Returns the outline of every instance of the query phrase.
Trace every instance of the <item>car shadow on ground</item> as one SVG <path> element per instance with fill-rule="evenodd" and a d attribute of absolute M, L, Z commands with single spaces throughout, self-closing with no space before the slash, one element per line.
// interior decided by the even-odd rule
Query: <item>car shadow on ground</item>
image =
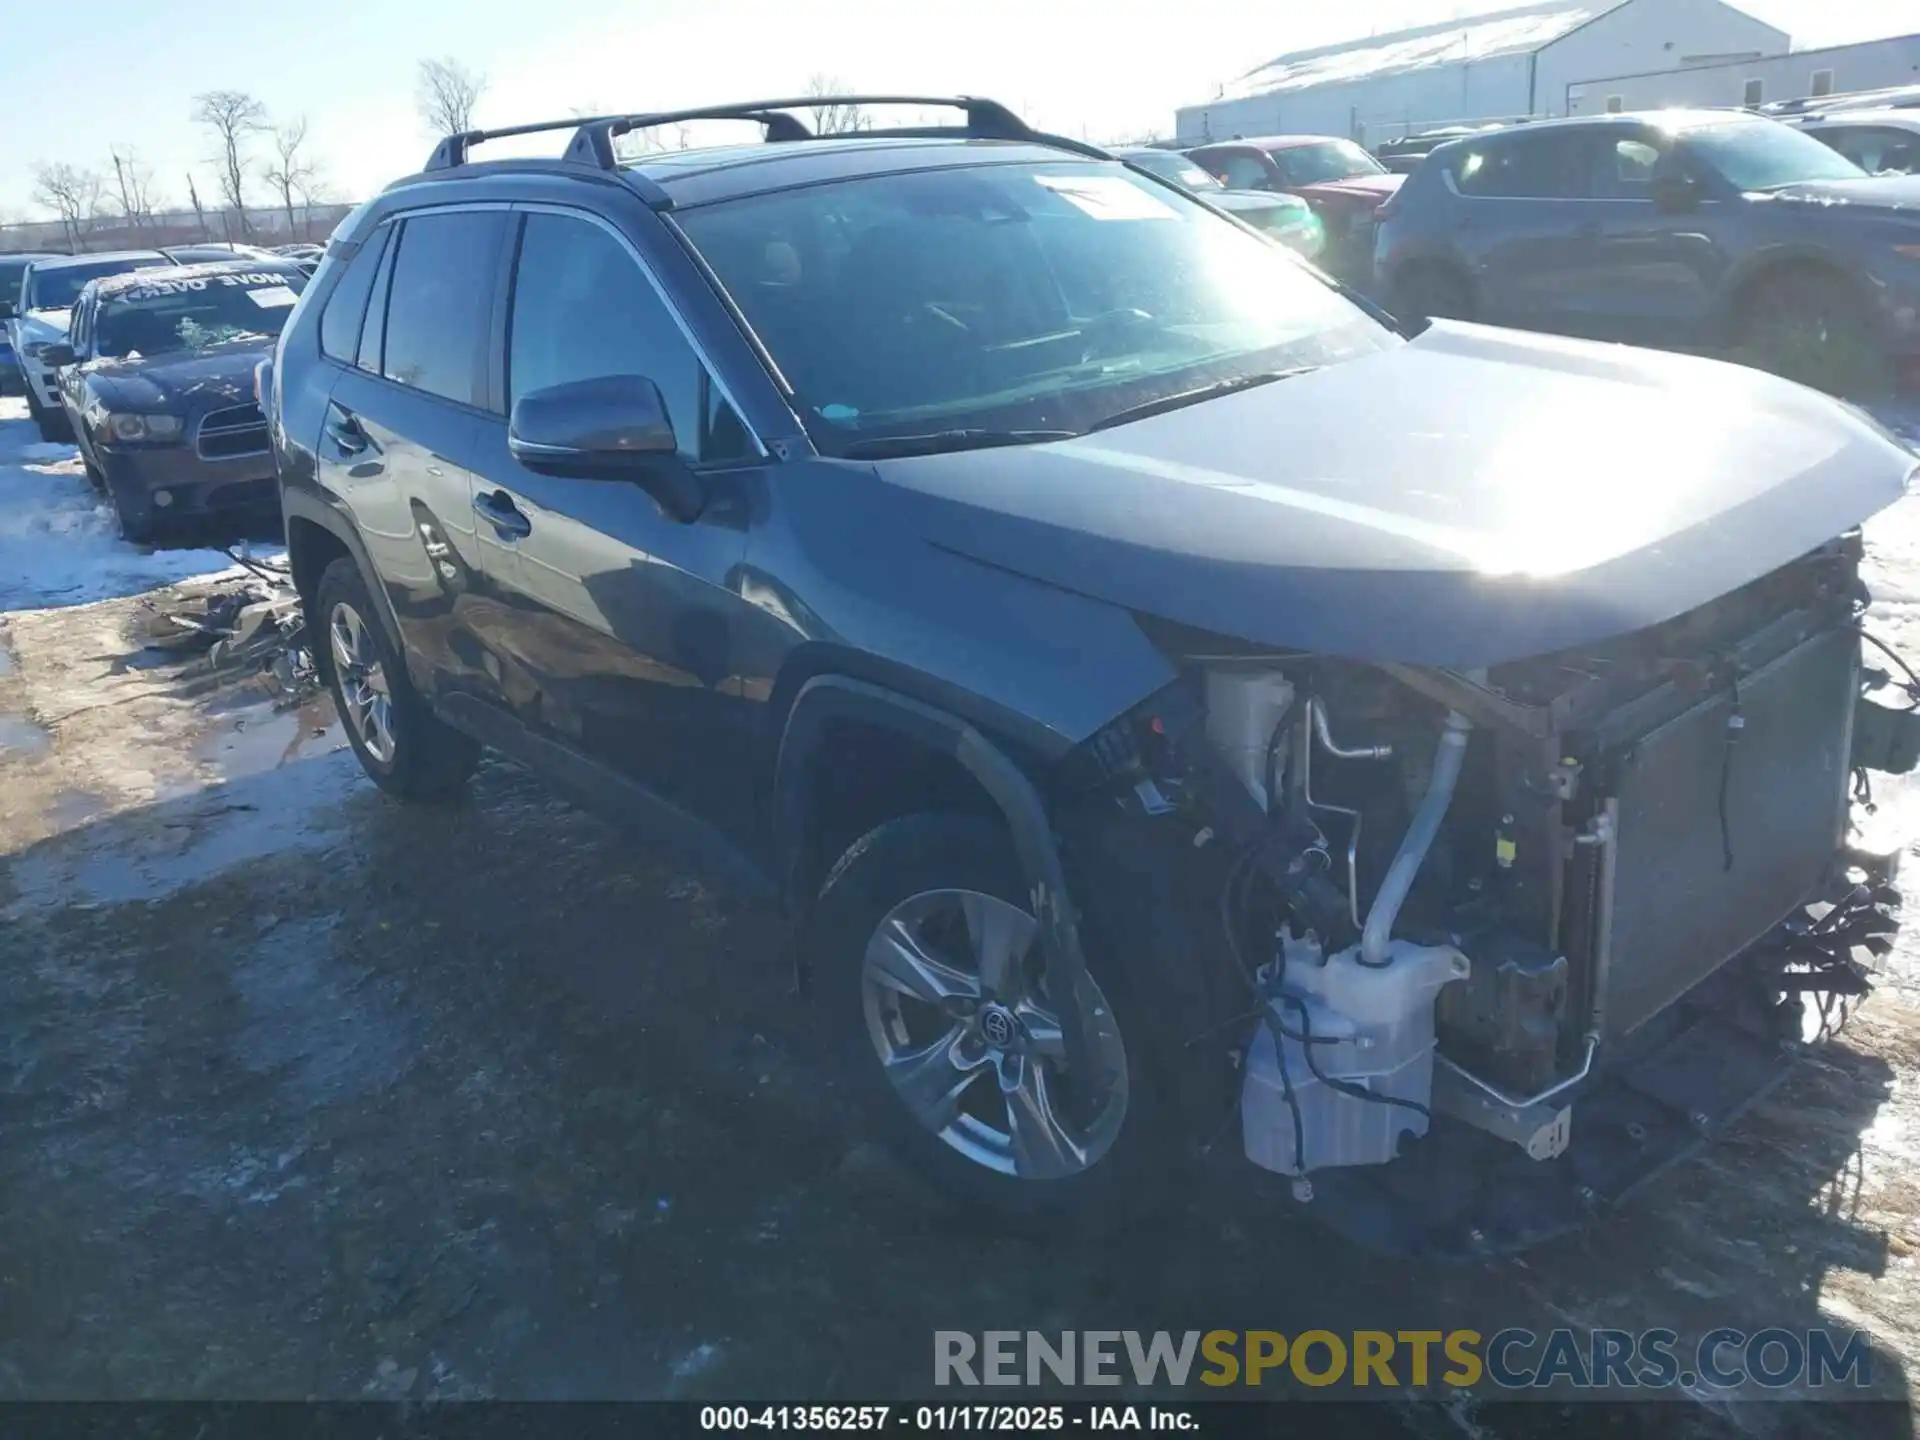
<path fill-rule="evenodd" d="M 408 810 L 374 791 L 342 750 L 94 821 L 0 860 L 0 1191 L 11 1198 L 0 1264 L 14 1336 L 0 1358 L 0 1397 L 927 1398 L 936 1329 L 1387 1330 L 1581 1326 L 1799 1330 L 1842 1320 L 1822 1308 L 1841 1276 L 1869 1283 L 1887 1271 L 1887 1237 L 1861 1219 L 1853 1169 L 1893 1085 L 1884 1055 L 1844 1040 L 1806 1067 L 1719 1146 L 1589 1232 L 1503 1262 L 1440 1269 L 1378 1259 L 1334 1239 L 1259 1187 L 1228 1141 L 1187 1205 L 1115 1241 L 1015 1239 L 955 1211 L 868 1143 L 826 1056 L 824 1015 L 791 994 L 775 915 L 733 902 L 715 881 L 618 835 L 503 762 L 483 765 L 470 803 L 451 810 Z M 1548 1434 L 1601 1413 L 1454 1401 L 1391 1411 L 1410 1433 Z M 1861 1435 L 1888 1412 L 1776 1405 L 1739 1415 L 1741 1433 Z M 1647 1433 L 1717 1433 L 1725 1417 L 1679 1399 L 1649 1413 Z M 1902 1354 L 1876 1344 L 1873 1392 L 1905 1398 Z M 1271 1374 L 1261 1396 L 1332 1394 Z"/>

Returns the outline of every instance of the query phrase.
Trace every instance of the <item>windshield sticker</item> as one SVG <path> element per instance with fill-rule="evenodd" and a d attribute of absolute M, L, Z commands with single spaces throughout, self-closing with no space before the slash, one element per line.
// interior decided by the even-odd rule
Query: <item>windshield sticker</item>
<path fill-rule="evenodd" d="M 1040 185 L 1055 192 L 1088 216 L 1101 220 L 1144 220 L 1179 219 L 1177 212 L 1163 201 L 1129 180 L 1115 176 L 1041 176 L 1034 177 Z"/>
<path fill-rule="evenodd" d="M 282 284 L 272 286 L 247 290 L 247 297 L 256 305 L 262 308 L 279 308 L 290 307 L 296 303 L 297 297 L 288 286 Z"/>
<path fill-rule="evenodd" d="M 144 282 L 139 287 L 119 292 L 111 297 L 115 300 L 136 302 L 174 295 L 200 293 L 216 287 L 244 287 L 263 286 L 285 290 L 287 276 L 268 272 L 250 272 L 171 280 L 155 280 Z"/>
<path fill-rule="evenodd" d="M 858 419 L 860 413 L 858 409 L 849 405 L 829 403 L 820 407 L 818 412 L 824 420 L 835 423 L 849 423 Z"/>

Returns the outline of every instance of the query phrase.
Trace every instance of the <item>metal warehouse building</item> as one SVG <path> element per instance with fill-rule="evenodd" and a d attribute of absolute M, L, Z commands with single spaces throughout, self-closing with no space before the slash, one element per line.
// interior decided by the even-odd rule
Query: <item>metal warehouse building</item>
<path fill-rule="evenodd" d="M 1920 33 L 1749 60 L 1609 78 L 1589 79 L 1570 84 L 1566 96 L 1566 113 L 1575 115 L 1672 106 L 1751 106 L 1766 102 L 1920 84 Z"/>
<path fill-rule="evenodd" d="M 1372 143 L 1422 128 L 1564 113 L 1569 85 L 1606 75 L 1633 75 L 1786 55 L 1790 36 L 1718 0 L 1548 0 L 1540 3 L 1281 56 L 1240 78 L 1219 100 L 1177 111 L 1177 138 L 1184 143 L 1280 133 L 1341 135 Z"/>

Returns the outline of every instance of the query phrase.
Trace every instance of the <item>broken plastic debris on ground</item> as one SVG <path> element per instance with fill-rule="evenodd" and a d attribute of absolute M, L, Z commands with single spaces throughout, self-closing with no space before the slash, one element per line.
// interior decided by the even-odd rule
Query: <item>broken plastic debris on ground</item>
<path fill-rule="evenodd" d="M 138 594 L 178 581 L 232 570 L 232 558 L 216 549 L 150 549 L 120 540 L 112 506 L 89 485 L 74 446 L 42 442 L 20 398 L 0 398 L 0 612 L 67 606 Z"/>

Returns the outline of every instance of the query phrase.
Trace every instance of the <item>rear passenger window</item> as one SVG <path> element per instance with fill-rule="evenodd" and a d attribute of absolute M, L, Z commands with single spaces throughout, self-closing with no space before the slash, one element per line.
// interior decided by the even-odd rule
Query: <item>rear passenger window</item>
<path fill-rule="evenodd" d="M 1464 195 L 1480 198 L 1566 199 L 1585 196 L 1583 168 L 1578 138 L 1539 134 L 1503 137 L 1474 145 L 1454 158 L 1452 173 L 1456 189 Z"/>
<path fill-rule="evenodd" d="M 502 213 L 477 211 L 416 215 L 404 221 L 391 270 L 380 373 L 392 381 L 465 404 L 476 403 L 476 385 L 484 358 Z"/>
<path fill-rule="evenodd" d="M 682 455 L 692 462 L 743 459 L 755 453 L 746 429 L 727 403 L 635 257 L 611 233 L 586 219 L 536 212 L 526 218 L 514 280 L 508 370 L 509 400 L 560 384 L 617 375 L 638 375 L 653 380 L 662 394 Z"/>
<path fill-rule="evenodd" d="M 362 322 L 367 310 L 369 296 L 392 227 L 383 225 L 372 233 L 349 262 L 327 301 L 320 323 L 320 346 L 325 355 L 349 364 L 354 363 L 359 349 Z"/>
<path fill-rule="evenodd" d="M 355 362 L 359 368 L 374 374 L 381 374 L 381 361 L 394 258 L 398 243 L 398 226 L 389 226 L 390 238 L 378 269 L 355 356 Z"/>

